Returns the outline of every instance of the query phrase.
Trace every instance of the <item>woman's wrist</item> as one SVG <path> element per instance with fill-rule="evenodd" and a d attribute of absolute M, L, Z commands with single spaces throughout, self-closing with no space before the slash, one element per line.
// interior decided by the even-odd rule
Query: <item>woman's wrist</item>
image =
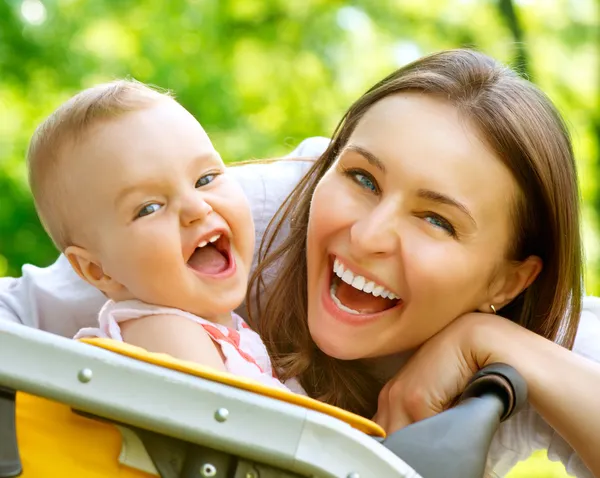
<path fill-rule="evenodd" d="M 548 421 L 552 421 L 555 411 L 572 409 L 574 391 L 579 389 L 583 380 L 600 367 L 575 353 L 502 317 L 470 313 L 466 324 L 469 337 L 469 348 L 478 367 L 482 368 L 492 363 L 501 362 L 513 367 L 522 375 L 527 384 L 529 401 Z"/>
<path fill-rule="evenodd" d="M 502 317 L 488 314 L 475 313 L 467 315 L 458 320 L 465 320 L 462 325 L 466 338 L 466 350 L 469 350 L 478 369 L 493 363 L 504 363 L 513 367 L 521 374 L 527 383 L 531 402 L 535 403 L 537 397 L 544 396 L 548 387 L 555 385 L 556 373 L 548 373 L 548 368 L 552 362 L 563 362 L 569 359 L 571 352 L 556 344 Z"/>

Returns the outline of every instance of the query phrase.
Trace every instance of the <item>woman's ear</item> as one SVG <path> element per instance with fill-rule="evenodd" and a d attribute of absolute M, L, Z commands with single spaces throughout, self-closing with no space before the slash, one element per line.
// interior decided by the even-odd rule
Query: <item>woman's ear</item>
<path fill-rule="evenodd" d="M 104 272 L 101 262 L 89 251 L 83 248 L 76 246 L 70 246 L 65 249 L 64 254 L 77 274 L 84 280 L 101 291 L 110 296 L 124 287 Z"/>
<path fill-rule="evenodd" d="M 492 305 L 497 311 L 509 303 L 531 285 L 538 276 L 542 270 L 543 264 L 542 260 L 537 256 L 530 256 L 524 260 L 508 264 L 503 272 L 496 277 L 490 289 L 491 293 L 488 303 L 480 305 L 479 310 L 483 312 L 492 312 Z"/>

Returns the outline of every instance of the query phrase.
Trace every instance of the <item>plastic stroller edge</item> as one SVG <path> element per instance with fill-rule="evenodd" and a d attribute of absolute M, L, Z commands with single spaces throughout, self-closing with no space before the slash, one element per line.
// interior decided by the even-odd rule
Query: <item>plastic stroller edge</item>
<path fill-rule="evenodd" d="M 183 372 L 215 382 L 221 383 L 283 401 L 294 404 L 338 418 L 357 429 L 370 435 L 385 438 L 385 431 L 378 425 L 370 420 L 342 409 L 296 393 L 266 385 L 251 379 L 226 372 L 222 372 L 196 363 L 180 360 L 161 353 L 153 353 L 139 347 L 109 339 L 95 338 L 85 338 L 80 341 L 152 364 Z"/>
<path fill-rule="evenodd" d="M 85 412 L 219 450 L 306 476 L 333 477 L 360 477 L 383 476 L 391 478 L 421 478 L 418 474 L 398 457 L 370 437 L 339 420 L 323 413 L 237 388 L 147 363 L 82 343 L 16 324 L 0 321 L 0 385 L 63 403 Z M 228 411 L 226 420 L 222 420 L 224 409 Z"/>

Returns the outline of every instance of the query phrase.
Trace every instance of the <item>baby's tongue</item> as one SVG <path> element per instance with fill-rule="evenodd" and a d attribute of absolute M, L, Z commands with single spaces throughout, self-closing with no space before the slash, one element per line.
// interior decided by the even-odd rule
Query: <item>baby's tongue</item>
<path fill-rule="evenodd" d="M 340 282 L 337 287 L 336 296 L 341 303 L 345 306 L 360 313 L 367 314 L 380 312 L 392 307 L 395 303 L 394 301 L 381 297 L 375 297 L 371 294 L 360 291 L 344 282 Z"/>
<path fill-rule="evenodd" d="M 212 245 L 207 245 L 201 248 L 197 248 L 188 261 L 188 265 L 195 270 L 201 273 L 208 274 L 217 274 L 228 268 L 228 260 Z"/>

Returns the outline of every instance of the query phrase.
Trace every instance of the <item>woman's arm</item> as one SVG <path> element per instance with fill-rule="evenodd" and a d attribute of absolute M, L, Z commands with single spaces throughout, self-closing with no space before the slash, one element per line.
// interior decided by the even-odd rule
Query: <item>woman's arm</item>
<path fill-rule="evenodd" d="M 495 362 L 503 362 L 515 367 L 528 383 L 530 403 L 550 426 L 569 444 L 595 476 L 600 476 L 600 455 L 597 450 L 600 445 L 600 363 L 567 350 L 503 318 L 484 314 L 469 314 L 458 319 L 421 347 L 397 375 L 382 391 L 376 420 L 390 432 L 443 411 L 462 392 L 471 376 L 479 369 Z M 596 341 L 589 355 L 600 359 L 600 341 Z"/>
<path fill-rule="evenodd" d="M 201 364 L 225 372 L 224 358 L 219 348 L 212 340 L 203 327 L 187 318 L 173 315 L 151 315 L 142 318 L 128 320 L 120 323 L 121 334 L 124 342 L 144 348 L 150 352 L 159 353 L 164 353 L 176 358 Z"/>
<path fill-rule="evenodd" d="M 557 345 L 508 321 L 510 327 L 506 328 L 501 338 L 505 351 L 497 350 L 492 351 L 489 360 L 509 363 L 522 374 L 528 385 L 530 403 L 542 417 L 573 449 L 594 475 L 600 477 L 600 395 L 600 364 Z M 479 334 L 484 334 L 486 327 L 482 325 Z"/>
<path fill-rule="evenodd" d="M 23 266 L 21 278 L 0 278 L 0 320 L 12 321 L 67 337 L 72 337 L 79 329 L 97 324 L 97 316 L 100 309 L 107 299 L 102 293 L 80 278 L 73 270 L 67 259 L 62 255 L 50 267 L 40 268 L 30 265 Z"/>

